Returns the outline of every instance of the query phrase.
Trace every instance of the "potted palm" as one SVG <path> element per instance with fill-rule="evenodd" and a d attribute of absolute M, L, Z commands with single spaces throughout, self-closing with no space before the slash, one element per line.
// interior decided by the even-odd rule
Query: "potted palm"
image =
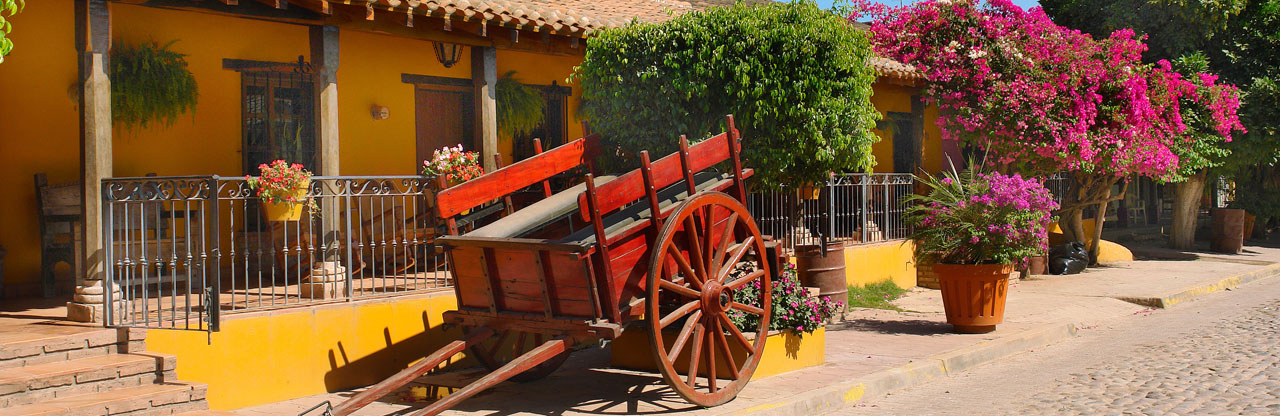
<path fill-rule="evenodd" d="M 268 164 L 259 164 L 260 176 L 255 177 L 249 176 L 245 177 L 248 187 L 256 192 L 256 196 L 263 202 L 263 211 L 268 220 L 275 221 L 297 221 L 301 219 L 303 209 L 306 208 L 308 212 L 314 211 L 314 202 L 307 195 L 310 185 L 312 173 L 304 168 L 301 164 L 295 163 L 290 164 L 283 160 L 276 160 Z"/>
<path fill-rule="evenodd" d="M 1015 264 L 1043 254 L 1046 250 L 1047 232 L 1045 225 L 1053 220 L 1050 213 L 1058 207 L 1047 190 L 1038 180 L 994 173 L 978 173 L 972 169 L 959 174 L 953 170 L 939 177 L 916 177 L 930 189 L 927 194 L 910 196 L 911 205 L 907 209 L 906 220 L 915 230 L 909 238 L 914 241 L 917 260 L 931 264 L 938 277 L 948 321 L 961 333 L 983 333 L 992 331 L 1003 319 L 1009 277 L 1015 268 Z"/>

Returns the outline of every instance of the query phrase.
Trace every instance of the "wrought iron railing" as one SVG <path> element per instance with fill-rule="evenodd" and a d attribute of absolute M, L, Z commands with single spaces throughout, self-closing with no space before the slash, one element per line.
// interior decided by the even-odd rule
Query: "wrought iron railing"
<path fill-rule="evenodd" d="M 825 185 L 817 199 L 799 198 L 794 188 L 784 186 L 777 191 L 748 194 L 748 208 L 761 228 L 762 233 L 774 236 L 789 252 L 799 245 L 820 244 L 826 241 L 841 241 L 851 245 L 903 239 L 910 235 L 910 228 L 903 218 L 906 206 L 906 197 L 914 192 L 914 180 L 911 174 L 890 173 L 886 174 L 845 174 L 833 176 Z"/>
<path fill-rule="evenodd" d="M 263 217 L 260 201 L 244 179 L 213 176 L 115 178 L 104 180 L 105 263 L 108 267 L 107 315 L 108 325 L 217 331 L 219 314 L 452 287 L 443 253 L 432 243 L 438 229 L 429 210 L 432 196 L 430 178 L 418 176 L 314 177 L 307 194 L 317 208 L 297 221 L 272 221 Z"/>

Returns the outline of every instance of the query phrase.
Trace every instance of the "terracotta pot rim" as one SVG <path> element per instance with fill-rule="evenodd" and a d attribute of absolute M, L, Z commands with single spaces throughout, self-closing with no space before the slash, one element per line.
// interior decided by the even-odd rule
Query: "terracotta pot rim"
<path fill-rule="evenodd" d="M 1011 263 L 991 264 L 962 264 L 940 263 L 935 263 L 934 267 L 960 268 L 975 269 L 990 269 L 999 270 L 1008 269 L 1012 271 L 1015 265 Z"/>

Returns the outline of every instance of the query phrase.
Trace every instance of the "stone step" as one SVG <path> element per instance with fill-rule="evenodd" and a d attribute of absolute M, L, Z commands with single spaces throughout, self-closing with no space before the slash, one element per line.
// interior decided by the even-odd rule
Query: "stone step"
<path fill-rule="evenodd" d="M 169 415 L 208 409 L 205 397 L 208 386 L 198 383 L 174 382 L 167 382 L 159 384 L 150 384 L 141 386 L 53 399 L 36 404 L 0 409 L 0 416 L 62 415 L 66 414 L 87 415 Z"/>
<path fill-rule="evenodd" d="M 23 332 L 0 333 L 0 369 L 30 366 L 97 356 L 103 356 L 114 353 L 139 352 L 145 350 L 146 331 L 141 329 L 119 329 L 72 325 L 51 325 L 44 326 L 36 325 L 27 326 Z"/>
<path fill-rule="evenodd" d="M 11 407 L 38 403 L 52 399 L 170 381 L 176 381 L 175 369 L 177 357 L 165 354 L 143 352 L 124 354 L 111 354 L 0 370 L 0 407 Z"/>

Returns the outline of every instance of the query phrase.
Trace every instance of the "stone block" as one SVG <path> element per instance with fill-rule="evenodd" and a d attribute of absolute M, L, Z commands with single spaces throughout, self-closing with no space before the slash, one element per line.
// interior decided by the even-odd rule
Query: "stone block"
<path fill-rule="evenodd" d="M 113 366 L 107 366 L 109 367 L 98 368 L 82 372 L 75 375 L 75 383 L 84 383 L 111 379 L 119 377 L 119 370 Z"/>

